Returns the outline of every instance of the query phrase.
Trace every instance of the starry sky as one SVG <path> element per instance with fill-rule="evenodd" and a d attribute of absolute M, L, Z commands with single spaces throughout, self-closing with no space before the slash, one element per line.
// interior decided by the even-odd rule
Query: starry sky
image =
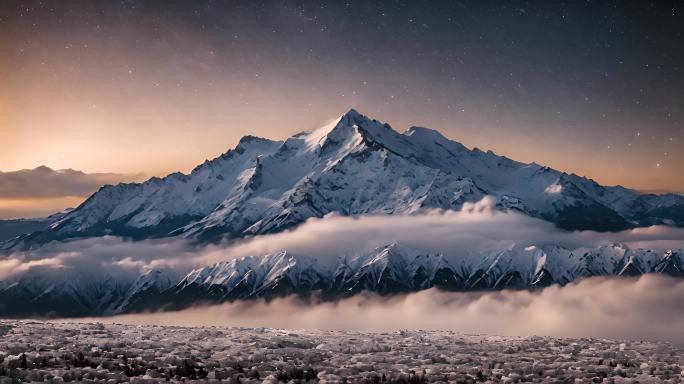
<path fill-rule="evenodd" d="M 300 131 L 314 129 L 353 107 L 402 131 L 413 125 L 430 127 L 459 142 L 527 162 L 535 162 L 593 178 L 602 184 L 619 184 L 646 191 L 684 191 L 684 8 L 680 2 L 562 1 L 519 2 L 515 1 L 342 1 L 320 2 L 282 1 L 187 1 L 7 1 L 0 2 L 0 172 L 47 166 L 53 169 L 73 168 L 84 172 L 159 175 L 178 170 L 187 172 L 203 160 L 222 154 L 246 134 L 282 139 Z"/>

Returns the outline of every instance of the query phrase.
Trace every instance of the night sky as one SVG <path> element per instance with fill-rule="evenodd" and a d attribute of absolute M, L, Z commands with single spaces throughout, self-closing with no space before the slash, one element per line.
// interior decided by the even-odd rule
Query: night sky
<path fill-rule="evenodd" d="M 637 189 L 684 192 L 684 13 L 683 3 L 599 1 L 557 2 L 462 1 L 390 2 L 234 2 L 194 1 L 182 2 L 29 2 L 1 1 L 0 6 L 0 172 L 43 166 L 101 172 L 161 174 L 185 170 L 234 146 L 241 136 L 248 134 L 281 139 L 300 131 L 318 127 L 352 107 L 401 131 L 414 124 L 434 128 L 465 145 L 587 176 L 607 185 L 620 184 Z"/>

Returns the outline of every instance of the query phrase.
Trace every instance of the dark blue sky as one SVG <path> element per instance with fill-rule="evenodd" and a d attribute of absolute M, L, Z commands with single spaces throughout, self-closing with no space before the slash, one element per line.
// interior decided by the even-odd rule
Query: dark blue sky
<path fill-rule="evenodd" d="M 46 165 L 56 168 L 70 167 L 91 172 L 146 172 L 151 174 L 187 169 L 232 147 L 243 134 L 281 138 L 319 125 L 353 107 L 372 117 L 388 122 L 400 131 L 412 125 L 429 126 L 466 145 L 489 149 L 521 161 L 533 161 L 594 178 L 600 182 L 650 190 L 684 191 L 684 74 L 684 19 L 681 2 L 576 1 L 572 2 L 451 1 L 217 2 L 212 1 L 34 2 L 5 1 L 0 4 L 0 122 L 5 140 L 0 143 L 0 171 Z"/>

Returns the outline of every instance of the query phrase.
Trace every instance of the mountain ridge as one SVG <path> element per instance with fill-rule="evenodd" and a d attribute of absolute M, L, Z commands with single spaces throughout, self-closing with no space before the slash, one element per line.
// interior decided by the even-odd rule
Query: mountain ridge
<path fill-rule="evenodd" d="M 606 244 L 598 247 L 570 249 L 558 246 L 517 245 L 496 251 L 445 254 L 417 249 L 398 243 L 390 243 L 362 253 L 323 259 L 304 254 L 295 254 L 285 250 L 263 255 L 221 261 L 181 274 L 167 267 L 146 269 L 138 277 L 127 275 L 115 277 L 103 270 L 95 274 L 87 270 L 38 267 L 7 281 L 0 281 L 0 316 L 94 316 L 146 311 L 180 309 L 201 304 L 214 304 L 239 300 L 264 299 L 268 300 L 292 295 L 304 298 L 314 296 L 322 300 L 334 301 L 365 292 L 384 296 L 409 293 L 433 288 L 445 291 L 471 292 L 476 291 L 540 289 L 553 285 L 564 285 L 594 276 L 619 277 L 636 277 L 650 272 L 680 278 L 684 277 L 684 249 L 662 250 L 631 248 L 623 244 Z"/>

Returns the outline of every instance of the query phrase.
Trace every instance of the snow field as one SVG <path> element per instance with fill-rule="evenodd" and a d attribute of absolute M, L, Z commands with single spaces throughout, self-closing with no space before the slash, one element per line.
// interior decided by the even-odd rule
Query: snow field
<path fill-rule="evenodd" d="M 297 382 L 344 383 L 470 383 L 474 382 L 645 383 L 681 383 L 684 362 L 682 350 L 667 343 L 592 339 L 566 339 L 546 337 L 510 337 L 464 334 L 446 331 L 403 331 L 383 333 L 255 328 L 187 327 L 142 326 L 93 323 L 72 323 L 29 321 L 1 321 L 0 326 L 0 383 L 33 382 L 52 382 L 152 383 L 161 381 L 255 383 Z"/>

